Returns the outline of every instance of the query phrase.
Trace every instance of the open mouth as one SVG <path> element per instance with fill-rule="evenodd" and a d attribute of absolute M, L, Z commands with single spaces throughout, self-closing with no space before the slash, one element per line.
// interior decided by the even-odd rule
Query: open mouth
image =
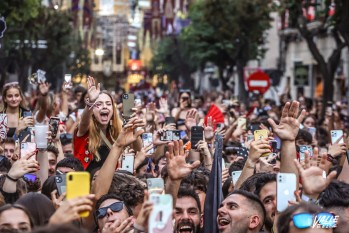
<path fill-rule="evenodd" d="M 195 228 L 193 223 L 189 221 L 180 221 L 177 227 L 177 233 L 194 233 L 194 228 Z"/>
<path fill-rule="evenodd" d="M 108 120 L 109 112 L 101 112 L 100 114 L 102 122 L 103 121 L 108 121 L 109 119 Z"/>
<path fill-rule="evenodd" d="M 230 224 L 230 221 L 228 219 L 224 218 L 219 218 L 218 221 L 218 225 L 221 226 L 225 226 Z"/>

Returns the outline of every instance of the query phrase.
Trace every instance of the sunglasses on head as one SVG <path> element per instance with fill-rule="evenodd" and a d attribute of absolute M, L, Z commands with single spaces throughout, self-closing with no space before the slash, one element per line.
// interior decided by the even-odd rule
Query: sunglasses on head
<path fill-rule="evenodd" d="M 126 210 L 131 217 L 132 214 L 132 212 L 125 204 L 124 206 L 124 202 L 116 202 L 106 207 L 100 208 L 96 211 L 96 215 L 98 219 L 105 217 L 109 208 L 114 212 L 118 212 L 122 210 L 125 205 L 126 208 Z"/>
<path fill-rule="evenodd" d="M 337 219 L 335 215 L 331 213 L 327 212 L 321 212 L 317 214 L 303 213 L 301 213 L 293 215 L 292 219 L 295 227 L 299 229 L 304 229 L 312 227 L 316 227 L 319 225 L 323 227 L 324 228 L 335 228 L 337 225 Z"/>

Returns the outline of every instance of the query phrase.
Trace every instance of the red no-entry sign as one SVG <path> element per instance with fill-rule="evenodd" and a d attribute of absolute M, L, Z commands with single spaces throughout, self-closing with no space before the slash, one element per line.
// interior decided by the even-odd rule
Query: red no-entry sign
<path fill-rule="evenodd" d="M 264 94 L 269 88 L 271 84 L 271 83 L 270 79 L 268 75 L 262 71 L 257 71 L 253 73 L 248 77 L 247 82 L 248 91 L 253 92 L 253 91 L 257 91 L 261 94 Z"/>

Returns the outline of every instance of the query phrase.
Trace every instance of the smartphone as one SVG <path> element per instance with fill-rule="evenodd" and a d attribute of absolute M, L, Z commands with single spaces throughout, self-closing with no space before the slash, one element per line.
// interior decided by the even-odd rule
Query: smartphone
<path fill-rule="evenodd" d="M 70 172 L 66 174 L 66 199 L 69 200 L 79 197 L 88 195 L 90 192 L 90 173 L 86 172 Z M 88 217 L 90 213 L 88 211 L 84 211 L 84 212 L 79 213 L 80 217 Z"/>
<path fill-rule="evenodd" d="M 238 120 L 238 127 L 240 127 L 244 125 L 243 129 L 246 129 L 246 118 L 244 117 L 239 117 Z"/>
<path fill-rule="evenodd" d="M 288 207 L 289 201 L 294 200 L 296 199 L 294 195 L 294 193 L 296 190 L 296 175 L 292 173 L 278 173 L 277 176 L 277 211 L 281 212 L 283 211 Z"/>
<path fill-rule="evenodd" d="M 59 174 L 55 175 L 55 183 L 57 187 L 57 190 L 60 197 L 63 193 L 67 192 L 66 191 L 66 174 Z"/>
<path fill-rule="evenodd" d="M 29 181 L 31 182 L 35 182 L 37 178 L 37 175 L 32 173 L 27 173 L 26 175 L 25 173 L 23 177 Z"/>
<path fill-rule="evenodd" d="M 255 124 L 250 124 L 249 130 L 252 132 L 253 135 L 256 130 L 260 130 L 261 128 L 260 127 L 260 123 L 253 123 Z"/>
<path fill-rule="evenodd" d="M 304 161 L 305 159 L 305 152 L 308 151 L 309 155 L 309 157 L 312 157 L 313 155 L 313 150 L 312 146 L 306 145 L 300 145 L 299 148 L 300 148 L 299 155 L 299 161 Z"/>
<path fill-rule="evenodd" d="M 165 125 L 174 124 L 175 124 L 175 118 L 173 117 L 165 117 Z"/>
<path fill-rule="evenodd" d="M 222 170 L 226 168 L 225 165 L 225 161 L 223 157 L 222 159 Z"/>
<path fill-rule="evenodd" d="M 218 131 L 223 130 L 225 126 L 224 123 L 217 123 L 216 126 L 216 130 Z"/>
<path fill-rule="evenodd" d="M 53 139 L 56 138 L 58 132 L 60 120 L 60 118 L 56 117 L 51 117 L 49 121 L 50 128 L 51 132 L 51 136 Z"/>
<path fill-rule="evenodd" d="M 250 142 L 254 140 L 254 135 L 250 134 L 248 134 L 247 137 L 247 141 Z"/>
<path fill-rule="evenodd" d="M 243 171 L 233 171 L 232 173 L 232 177 L 233 185 L 235 186 L 237 181 L 238 181 L 239 178 L 242 172 Z"/>
<path fill-rule="evenodd" d="M 161 194 L 151 194 L 149 198 L 150 202 L 154 203 L 153 204 L 153 209 L 150 214 L 148 222 L 148 233 L 156 233 L 169 232 L 173 232 L 173 199 L 171 195 L 169 194 L 159 195 Z"/>
<path fill-rule="evenodd" d="M 268 161 L 269 160 L 273 157 L 277 156 L 277 153 L 270 153 L 268 157 Z M 276 164 L 276 158 L 273 159 L 268 163 L 274 165 Z"/>
<path fill-rule="evenodd" d="M 44 83 L 46 82 L 46 78 L 45 76 L 46 72 L 42 70 L 38 69 L 36 73 L 37 75 L 37 82 L 40 83 Z"/>
<path fill-rule="evenodd" d="M 77 117 L 80 118 L 81 117 L 84 110 L 85 109 L 78 109 L 77 112 Z"/>
<path fill-rule="evenodd" d="M 316 128 L 314 127 L 308 127 L 307 130 L 310 134 L 314 137 L 316 133 Z"/>
<path fill-rule="evenodd" d="M 148 179 L 147 180 L 147 186 L 149 194 L 155 193 L 162 194 L 164 190 L 164 180 L 161 178 L 150 178 Z"/>
<path fill-rule="evenodd" d="M 269 140 L 269 144 L 271 147 L 271 153 L 277 153 L 277 141 L 275 140 Z"/>
<path fill-rule="evenodd" d="M 200 126 L 193 126 L 191 129 L 191 147 L 192 149 L 196 149 L 197 147 L 196 145 L 199 141 L 204 140 L 204 128 Z"/>
<path fill-rule="evenodd" d="M 133 174 L 134 172 L 134 158 L 135 158 L 134 154 L 124 154 L 122 158 L 122 165 L 121 169 L 129 172 Z"/>
<path fill-rule="evenodd" d="M 162 132 L 162 134 L 160 136 L 160 140 L 163 141 L 171 141 L 180 140 L 181 138 L 181 131 L 179 130 L 169 130 Z"/>
<path fill-rule="evenodd" d="M 22 113 L 24 119 L 26 117 L 32 116 L 32 112 L 30 111 L 23 111 L 23 115 Z"/>
<path fill-rule="evenodd" d="M 268 137 L 268 131 L 264 129 L 260 129 L 262 130 L 255 130 L 254 133 L 254 139 L 256 140 L 267 139 Z"/>
<path fill-rule="evenodd" d="M 136 107 L 135 106 L 134 94 L 130 93 L 126 93 L 122 95 L 123 111 L 123 117 L 127 119 L 129 119 L 133 113 L 132 108 Z"/>
<path fill-rule="evenodd" d="M 36 143 L 32 142 L 22 142 L 21 145 L 20 151 L 21 157 L 25 157 L 24 156 L 29 154 L 35 151 L 36 149 Z M 33 155 L 30 159 L 31 160 L 35 160 L 36 162 L 36 155 Z"/>
<path fill-rule="evenodd" d="M 332 144 L 339 144 L 344 143 L 343 132 L 342 130 L 331 130 L 331 140 Z"/>
<path fill-rule="evenodd" d="M 64 87 L 67 89 L 71 89 L 72 88 L 72 84 L 71 81 L 72 75 L 70 74 L 65 74 L 64 81 L 65 79 L 66 84 L 64 84 Z"/>
<path fill-rule="evenodd" d="M 71 74 L 65 74 L 64 78 L 65 82 L 68 82 L 66 83 L 71 82 L 71 76 L 72 78 Z"/>
<path fill-rule="evenodd" d="M 349 165 L 349 150 L 346 151 L 347 161 Z"/>
<path fill-rule="evenodd" d="M 153 143 L 153 137 L 152 133 L 143 133 L 142 136 L 143 146 L 145 147 Z M 154 153 L 154 148 L 153 148 L 147 153 Z"/>
<path fill-rule="evenodd" d="M 7 114 L 2 113 L 1 115 L 0 113 L 0 137 L 1 139 L 5 139 L 7 138 L 7 134 L 8 122 Z"/>

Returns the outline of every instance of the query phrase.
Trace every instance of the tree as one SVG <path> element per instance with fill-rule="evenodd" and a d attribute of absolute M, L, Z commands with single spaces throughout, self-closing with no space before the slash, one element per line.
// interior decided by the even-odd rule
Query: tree
<path fill-rule="evenodd" d="M 83 71 L 88 72 L 90 61 L 88 54 L 88 50 L 84 49 L 77 32 L 73 30 L 71 13 L 68 11 L 61 11 L 50 8 L 43 7 L 40 0 L 28 0 L 24 1 L 16 0 L 11 1 L 0 1 L 0 15 L 5 16 L 8 28 L 4 36 L 2 50 L 0 54 L 1 85 L 5 82 L 5 78 L 6 74 L 9 70 L 18 74 L 21 87 L 27 87 L 27 83 L 28 71 L 32 68 L 33 72 L 39 69 L 45 69 L 47 78 L 53 84 L 53 88 L 57 83 L 59 86 L 64 74 L 66 66 L 71 71 L 79 72 Z M 47 49 L 38 48 L 38 41 L 46 41 Z M 70 56 L 75 53 L 74 59 Z"/>
<path fill-rule="evenodd" d="M 318 64 L 324 85 L 322 102 L 323 106 L 326 106 L 327 102 L 333 100 L 334 85 L 333 84 L 336 71 L 340 62 L 341 53 L 344 47 L 349 46 L 349 1 L 345 0 L 335 0 L 335 13 L 331 16 L 329 11 L 331 3 L 331 0 L 324 0 L 320 3 L 309 0 L 300 1 L 294 0 L 283 1 L 280 7 L 281 12 L 289 11 L 289 23 L 291 27 L 297 28 L 300 34 L 305 40 L 312 55 Z M 315 41 L 315 38 L 319 36 L 326 36 L 328 35 L 332 35 L 336 43 L 336 47 L 326 62 L 326 60 Z M 325 6 L 319 13 L 317 20 L 320 24 L 314 29 L 309 29 L 308 26 L 309 21 L 306 17 L 303 12 L 308 10 L 309 7 L 315 7 L 319 8 L 319 4 Z M 326 108 L 322 108 L 322 117 L 324 117 Z"/>
<path fill-rule="evenodd" d="M 188 46 L 189 52 L 189 59 L 194 60 L 202 67 L 208 62 L 214 63 L 219 68 L 219 76 L 224 90 L 230 88 L 227 84 L 235 67 L 236 67 L 239 79 L 239 96 L 241 100 L 247 102 L 248 94 L 244 85 L 244 68 L 249 60 L 262 58 L 265 52 L 263 45 L 265 41 L 266 35 L 265 31 L 269 28 L 271 19 L 269 15 L 272 9 L 269 0 L 251 0 L 239 1 L 221 0 L 219 1 L 209 0 L 197 1 L 191 8 L 189 12 L 191 23 L 183 32 L 181 36 Z"/>
<path fill-rule="evenodd" d="M 175 80 L 178 81 L 180 76 L 184 81 L 184 88 L 190 88 L 190 76 L 195 70 L 198 64 L 193 60 L 188 59 L 188 49 L 185 43 L 180 36 L 179 38 L 172 36 L 168 36 L 163 39 L 157 44 L 152 61 L 152 68 L 153 72 L 161 76 L 165 74 L 169 76 L 171 80 Z"/>

